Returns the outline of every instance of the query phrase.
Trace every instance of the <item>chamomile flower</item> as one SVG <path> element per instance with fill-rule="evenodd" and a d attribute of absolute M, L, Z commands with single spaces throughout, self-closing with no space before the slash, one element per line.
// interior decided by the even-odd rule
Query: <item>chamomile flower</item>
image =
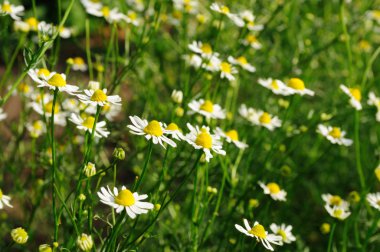
<path fill-rule="evenodd" d="M 224 78 L 228 79 L 230 81 L 235 80 L 235 78 L 233 74 L 236 74 L 238 72 L 236 68 L 234 67 L 229 63 L 225 61 L 221 61 L 219 67 L 220 72 L 220 76 L 222 79 Z"/>
<path fill-rule="evenodd" d="M 326 205 L 335 206 L 347 209 L 349 206 L 349 202 L 346 201 L 341 198 L 340 196 L 336 195 L 326 194 L 322 194 L 322 198 L 324 201 Z"/>
<path fill-rule="evenodd" d="M 226 115 L 225 109 L 224 111 L 219 104 L 214 104 L 209 100 L 200 99 L 198 100 L 192 100 L 188 105 L 189 107 L 192 111 L 192 113 L 198 113 L 206 117 L 207 118 L 221 119 L 225 119 Z"/>
<path fill-rule="evenodd" d="M 14 5 L 9 3 L 9 1 L 4 1 L 0 6 L 0 13 L 7 15 L 10 15 L 12 19 L 16 20 L 20 20 L 20 16 L 22 16 L 25 8 L 21 5 L 17 6 Z"/>
<path fill-rule="evenodd" d="M 41 83 L 43 79 L 43 81 L 47 81 L 51 73 L 48 69 L 44 68 L 38 68 L 34 69 L 30 69 L 28 72 L 28 75 L 31 77 L 34 82 Z M 55 73 L 54 71 L 53 73 Z"/>
<path fill-rule="evenodd" d="M 369 95 L 368 105 L 373 106 L 375 106 L 377 110 L 376 117 L 376 121 L 380 122 L 380 98 L 376 96 L 374 92 L 370 92 Z"/>
<path fill-rule="evenodd" d="M 247 59 L 243 56 L 242 56 L 235 58 L 231 56 L 229 56 L 228 59 L 229 62 L 234 65 L 238 65 L 244 69 L 250 72 L 255 72 L 256 70 L 256 68 L 252 65 L 249 63 L 248 63 Z"/>
<path fill-rule="evenodd" d="M 281 80 L 269 78 L 267 79 L 261 79 L 261 77 L 258 81 L 259 84 L 264 87 L 272 91 L 274 94 L 279 95 L 288 96 L 292 94 L 293 93 L 291 89 L 284 83 Z"/>
<path fill-rule="evenodd" d="M 251 34 L 248 34 L 245 38 L 240 41 L 243 45 L 252 47 L 252 48 L 257 50 L 262 48 L 262 47 L 261 43 L 257 40 L 257 37 Z"/>
<path fill-rule="evenodd" d="M 291 90 L 294 94 L 298 94 L 302 96 L 305 95 L 314 96 L 315 92 L 311 90 L 306 88 L 305 85 L 304 81 L 298 78 L 291 78 L 287 83 L 287 85 Z"/>
<path fill-rule="evenodd" d="M 129 116 L 130 120 L 131 120 L 132 124 L 127 126 L 130 130 L 131 133 L 137 135 L 143 135 L 148 140 L 152 139 L 152 140 L 154 144 L 158 144 L 158 143 L 165 148 L 164 143 L 166 143 L 173 147 L 176 147 L 176 143 L 172 140 L 168 138 L 165 134 L 168 133 L 163 124 L 163 123 L 156 121 L 158 120 L 153 120 L 148 123 L 148 121 L 144 119 L 142 119 L 137 116 Z"/>
<path fill-rule="evenodd" d="M 37 31 L 38 29 L 38 23 L 39 23 L 37 19 L 34 17 L 30 17 L 26 19 L 25 18 L 25 22 L 29 25 L 29 29 L 33 31 Z"/>
<path fill-rule="evenodd" d="M 184 55 L 183 58 L 186 62 L 188 64 L 191 66 L 195 67 L 193 68 L 198 68 L 202 66 L 203 59 L 202 61 L 202 59 L 199 55 L 195 54 L 187 54 L 189 55 Z"/>
<path fill-rule="evenodd" d="M 107 89 L 99 89 L 95 90 L 89 89 L 85 89 L 83 94 L 77 94 L 77 96 L 80 100 L 82 102 L 86 104 L 90 104 L 94 106 L 99 105 L 99 106 L 103 106 L 109 103 L 116 105 L 121 105 L 121 97 L 117 95 L 113 95 L 109 96 L 106 95 L 107 91 Z"/>
<path fill-rule="evenodd" d="M 200 41 L 193 41 L 192 43 L 188 45 L 188 48 L 193 52 L 199 54 L 204 58 L 209 59 L 212 57 L 210 56 L 218 56 L 218 53 L 213 52 L 213 50 L 210 44 L 208 43 L 203 43 Z"/>
<path fill-rule="evenodd" d="M 257 110 L 253 109 L 249 112 L 249 117 L 245 117 L 251 124 L 261 126 L 266 128 L 271 131 L 272 131 L 276 128 L 281 127 L 282 123 L 282 121 L 276 116 L 270 114 L 261 110 Z"/>
<path fill-rule="evenodd" d="M 140 23 L 139 18 L 136 12 L 131 10 L 130 9 L 127 13 L 125 20 L 126 22 L 135 26 L 139 26 Z"/>
<path fill-rule="evenodd" d="M 28 73 L 31 78 L 40 85 L 36 86 L 39 87 L 47 87 L 50 89 L 55 90 L 57 87 L 60 92 L 66 92 L 70 94 L 72 94 L 77 91 L 79 87 L 73 85 L 67 84 L 66 79 L 66 75 L 62 73 L 62 74 L 57 73 L 55 72 L 51 72 L 48 76 L 44 75 L 49 72 L 41 70 L 39 70 L 36 75 L 36 70 L 30 70 Z"/>
<path fill-rule="evenodd" d="M 13 207 L 10 203 L 11 197 L 3 194 L 2 190 L 0 188 L 0 209 L 3 209 L 5 205 L 6 206 L 10 208 L 14 208 Z"/>
<path fill-rule="evenodd" d="M 255 21 L 256 17 L 253 14 L 253 13 L 247 10 L 242 11 L 244 12 L 239 13 L 239 15 L 242 19 L 244 22 L 246 27 L 251 31 L 259 31 L 263 29 L 263 25 L 259 25 L 255 23 Z"/>
<path fill-rule="evenodd" d="M 246 235 L 251 237 L 256 238 L 257 242 L 261 242 L 265 248 L 272 251 L 274 250 L 271 244 L 271 243 L 277 245 L 281 245 L 281 243 L 282 237 L 274 234 L 270 234 L 266 231 L 264 227 L 256 221 L 252 227 L 250 226 L 248 221 L 247 219 L 243 219 L 244 225 L 244 227 L 241 226 L 237 224 L 235 224 L 235 228 L 242 233 Z"/>
<path fill-rule="evenodd" d="M 87 71 L 88 67 L 83 58 L 81 57 L 76 57 L 72 58 L 72 67 L 71 65 L 72 70 L 76 71 L 80 71 L 84 72 Z"/>
<path fill-rule="evenodd" d="M 46 126 L 43 121 L 39 120 L 37 120 L 32 123 L 27 123 L 26 126 L 27 130 L 28 130 L 31 137 L 33 138 L 37 138 L 42 135 L 42 134 L 46 132 Z"/>
<path fill-rule="evenodd" d="M 11 232 L 11 236 L 14 242 L 18 244 L 25 244 L 28 240 L 28 233 L 23 228 L 19 227 L 14 229 Z"/>
<path fill-rule="evenodd" d="M 112 121 L 114 121 L 116 117 L 120 114 L 121 108 L 121 106 L 119 105 L 117 105 L 109 103 L 107 104 L 106 104 L 102 107 L 101 114 L 105 116 L 107 120 Z"/>
<path fill-rule="evenodd" d="M 41 115 L 48 117 L 48 118 L 52 116 L 53 108 L 53 97 L 50 95 L 46 94 L 42 97 L 44 98 L 38 97 L 37 97 L 35 101 L 29 103 L 29 106 L 33 108 L 34 111 Z M 54 108 L 54 123 L 61 126 L 65 126 L 66 124 L 66 118 L 67 114 L 65 112 L 61 111 L 60 107 L 58 103 L 57 102 Z"/>
<path fill-rule="evenodd" d="M 187 13 L 194 14 L 198 13 L 198 10 L 199 2 L 195 0 L 173 0 L 174 8 L 180 11 L 184 11 Z"/>
<path fill-rule="evenodd" d="M 380 211 L 380 192 L 376 192 L 378 193 L 371 193 L 367 194 L 366 199 L 369 204 L 374 208 Z"/>
<path fill-rule="evenodd" d="M 191 124 L 187 123 L 187 126 L 190 131 L 191 132 L 186 135 L 186 141 L 196 149 L 202 149 L 205 154 L 205 158 L 208 163 L 213 156 L 211 153 L 211 151 L 221 155 L 225 155 L 226 153 L 222 148 L 222 144 L 218 135 L 211 134 L 210 131 L 209 127 L 203 126 L 200 129 L 198 126 L 194 127 Z"/>
<path fill-rule="evenodd" d="M 279 225 L 277 225 L 273 223 L 273 224 L 270 225 L 270 228 L 274 234 L 281 236 L 282 240 L 280 242 L 289 244 L 295 241 L 296 241 L 296 237 L 292 234 L 292 228 L 294 228 L 290 225 L 283 224 Z"/>
<path fill-rule="evenodd" d="M 101 202 L 114 208 L 115 208 L 117 213 L 121 213 L 124 209 L 129 217 L 133 219 L 138 215 L 148 213 L 148 210 L 154 209 L 154 205 L 148 202 L 141 202 L 149 196 L 145 194 L 140 195 L 136 192 L 133 193 L 124 186 L 123 185 L 120 192 L 115 186 L 112 192 L 109 187 L 102 187 L 99 192 L 97 192 Z"/>
<path fill-rule="evenodd" d="M 127 17 L 116 8 L 109 9 L 111 8 L 109 6 L 105 6 L 101 5 L 99 6 L 90 6 L 86 7 L 86 12 L 91 15 L 93 15 L 99 17 L 104 17 L 107 22 L 110 23 L 117 23 L 122 21 L 126 21 Z"/>
<path fill-rule="evenodd" d="M 93 245 L 93 240 L 91 235 L 88 235 L 84 233 L 83 233 L 78 237 L 76 242 L 79 248 L 83 251 L 90 251 L 92 249 Z"/>
<path fill-rule="evenodd" d="M 63 107 L 65 111 L 75 112 L 79 112 L 80 106 L 80 102 L 75 98 L 66 98 L 68 99 L 64 99 L 64 101 L 62 103 L 62 107 Z M 96 110 L 95 111 L 96 113 Z"/>
<path fill-rule="evenodd" d="M 350 100 L 350 104 L 357 110 L 361 110 L 362 108 L 361 102 L 362 96 L 361 98 L 361 93 L 360 89 L 356 88 L 349 88 L 343 84 L 342 85 L 341 83 L 340 88 L 345 94 L 349 96 Z"/>
<path fill-rule="evenodd" d="M 95 118 L 92 116 L 85 116 L 85 117 L 72 113 L 69 119 L 72 122 L 77 125 L 77 128 L 81 130 L 87 131 L 92 134 L 93 127 L 95 122 Z M 99 138 L 103 137 L 107 137 L 110 133 L 106 128 L 106 122 L 104 121 L 98 121 L 95 126 L 95 129 L 94 136 Z"/>
<path fill-rule="evenodd" d="M 4 121 L 2 120 L 6 119 L 7 115 L 4 111 L 3 108 L 0 108 L 0 121 Z"/>
<path fill-rule="evenodd" d="M 183 99 L 183 92 L 180 90 L 173 90 L 171 96 L 172 100 L 176 103 L 181 104 Z"/>
<path fill-rule="evenodd" d="M 44 21 L 38 23 L 38 31 L 39 31 L 44 34 L 49 36 L 53 36 L 57 31 L 59 29 L 58 35 L 62 38 L 66 39 L 71 37 L 72 33 L 72 29 L 71 28 L 55 26 L 55 25 L 48 23 L 47 23 Z"/>
<path fill-rule="evenodd" d="M 264 184 L 263 182 L 259 181 L 258 183 L 263 190 L 264 190 L 264 194 L 269 194 L 272 198 L 273 200 L 280 201 L 286 201 L 286 197 L 287 193 L 282 189 L 280 187 L 277 183 L 273 182 L 267 183 L 269 184 Z"/>
<path fill-rule="evenodd" d="M 239 141 L 239 136 L 237 131 L 233 129 L 226 131 L 221 130 L 218 126 L 215 131 L 217 135 L 221 136 L 221 137 L 225 138 L 228 143 L 232 143 L 237 147 L 240 149 L 244 149 L 248 147 L 248 146 L 246 143 Z"/>
<path fill-rule="evenodd" d="M 207 70 L 207 71 L 214 72 L 221 72 L 221 77 L 223 74 L 223 76 L 227 75 L 225 73 L 229 74 L 228 73 L 229 68 L 223 69 L 221 67 L 221 61 L 217 56 L 213 55 L 202 63 L 201 67 Z"/>
<path fill-rule="evenodd" d="M 165 131 L 166 129 L 166 134 L 171 136 L 175 139 L 180 140 L 186 140 L 186 139 L 181 130 L 178 126 L 178 125 L 173 122 L 166 126 Z"/>
<path fill-rule="evenodd" d="M 231 20 L 239 27 L 243 27 L 244 25 L 244 21 L 236 14 L 231 13 L 229 8 L 228 7 L 224 5 L 220 5 L 217 3 L 213 3 L 212 5 L 211 3 L 210 9 L 217 12 L 223 14 L 221 15 L 225 15 Z"/>
<path fill-rule="evenodd" d="M 335 206 L 331 207 L 330 205 L 326 204 L 325 207 L 326 211 L 328 212 L 330 216 L 337 219 L 342 220 L 346 219 L 351 213 L 348 209 L 343 207 L 337 206 Z"/>
<path fill-rule="evenodd" d="M 344 137 L 346 133 L 347 132 L 343 131 L 338 127 L 324 126 L 326 125 L 319 124 L 318 127 L 317 132 L 319 133 L 329 140 L 331 143 L 341 145 L 348 146 L 352 145 L 353 141 L 350 139 L 344 138 Z"/>

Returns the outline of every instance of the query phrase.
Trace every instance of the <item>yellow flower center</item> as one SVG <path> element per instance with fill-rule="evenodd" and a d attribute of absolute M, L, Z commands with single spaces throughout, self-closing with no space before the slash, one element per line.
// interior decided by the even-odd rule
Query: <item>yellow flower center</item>
<path fill-rule="evenodd" d="M 201 131 L 197 136 L 195 142 L 198 146 L 202 146 L 203 148 L 210 149 L 212 146 L 212 138 L 210 134 L 208 133 L 206 129 L 201 129 Z"/>
<path fill-rule="evenodd" d="M 180 130 L 179 129 L 178 125 L 174 123 L 170 123 L 167 127 L 166 130 L 176 131 Z"/>
<path fill-rule="evenodd" d="M 89 116 L 85 118 L 82 124 L 85 127 L 89 129 L 93 129 L 93 128 L 95 122 L 95 118 L 91 116 Z"/>
<path fill-rule="evenodd" d="M 255 236 L 260 238 L 265 239 L 267 235 L 266 234 L 265 228 L 262 225 L 258 224 L 254 226 L 253 226 L 251 230 L 250 230 L 247 232 Z"/>
<path fill-rule="evenodd" d="M 374 10 L 373 9 L 372 14 L 375 19 L 380 19 L 380 11 L 378 10 Z"/>
<path fill-rule="evenodd" d="M 241 56 L 236 59 L 241 65 L 246 65 L 248 63 L 247 59 L 243 56 Z"/>
<path fill-rule="evenodd" d="M 332 196 L 330 199 L 330 204 L 333 205 L 337 206 L 341 205 L 342 201 L 341 197 L 339 196 Z"/>
<path fill-rule="evenodd" d="M 379 199 L 376 203 L 379 207 L 380 205 L 380 201 Z M 1 195 L 1 189 L 0 192 L 0 199 L 1 197 L 2 193 Z"/>
<path fill-rule="evenodd" d="M 336 127 L 333 127 L 331 131 L 330 130 L 329 135 L 333 137 L 334 138 L 340 138 L 341 136 L 341 132 L 340 128 Z M 338 197 L 340 196 L 335 196 Z"/>
<path fill-rule="evenodd" d="M 128 13 L 128 17 L 133 21 L 137 19 L 137 14 L 134 12 L 132 11 Z"/>
<path fill-rule="evenodd" d="M 90 99 L 91 99 L 91 101 L 99 102 L 103 102 L 107 101 L 107 96 L 101 89 L 97 89 L 93 94 Z"/>
<path fill-rule="evenodd" d="M 44 106 L 44 108 L 45 112 L 51 114 L 53 110 L 53 102 L 51 101 L 47 103 Z M 56 105 L 54 108 L 54 114 L 60 113 L 59 112 L 59 106 Z"/>
<path fill-rule="evenodd" d="M 209 100 L 205 100 L 203 104 L 200 107 L 201 110 L 211 113 L 213 112 L 213 103 Z"/>
<path fill-rule="evenodd" d="M 248 24 L 248 26 L 252 26 L 251 27 L 255 26 L 255 23 L 253 21 L 249 21 Z"/>
<path fill-rule="evenodd" d="M 212 53 L 212 49 L 210 45 L 211 44 L 206 43 L 205 44 L 201 44 L 203 45 L 199 48 L 201 49 L 203 53 L 207 54 L 211 54 Z"/>
<path fill-rule="evenodd" d="M 222 62 L 220 65 L 220 68 L 222 72 L 230 74 L 231 72 L 231 66 L 230 64 L 226 62 Z"/>
<path fill-rule="evenodd" d="M 271 87 L 275 90 L 279 90 L 279 86 L 277 81 L 275 80 L 274 79 L 271 83 Z"/>
<path fill-rule="evenodd" d="M 38 70 L 37 74 L 40 78 L 40 76 L 44 76 L 46 77 L 50 75 L 50 71 L 48 69 L 42 68 Z"/>
<path fill-rule="evenodd" d="M 119 193 L 115 198 L 115 203 L 124 206 L 131 206 L 135 204 L 135 199 L 131 191 L 127 189 L 123 189 L 125 190 L 121 190 Z"/>
<path fill-rule="evenodd" d="M 305 85 L 303 81 L 301 79 L 297 78 L 291 78 L 288 83 L 288 86 L 294 89 L 299 90 L 303 90 L 305 89 Z"/>
<path fill-rule="evenodd" d="M 263 112 L 261 116 L 259 118 L 260 123 L 265 124 L 269 124 L 271 121 L 271 115 L 269 113 L 265 112 Z"/>
<path fill-rule="evenodd" d="M 228 131 L 224 134 L 227 136 L 232 140 L 234 141 L 238 141 L 238 132 L 235 130 L 231 130 L 229 131 Z"/>
<path fill-rule="evenodd" d="M 0 199 L 2 199 L 3 195 L 3 193 L 1 189 L 0 190 Z"/>
<path fill-rule="evenodd" d="M 334 209 L 333 215 L 334 217 L 339 218 L 341 218 L 339 217 L 343 214 L 343 210 L 341 209 L 336 209 L 335 211 Z"/>
<path fill-rule="evenodd" d="M 35 121 L 33 124 L 33 128 L 36 130 L 41 130 L 43 126 L 43 123 L 40 121 Z"/>
<path fill-rule="evenodd" d="M 56 87 L 62 87 L 66 86 L 66 82 L 64 78 L 63 78 L 61 74 L 55 74 L 47 81 L 49 85 Z"/>
<path fill-rule="evenodd" d="M 158 137 L 163 135 L 163 130 L 159 122 L 155 120 L 152 120 L 144 129 L 143 131 L 148 134 L 151 135 L 156 136 Z"/>
<path fill-rule="evenodd" d="M 349 90 L 351 94 L 354 98 L 355 100 L 360 101 L 361 101 L 361 91 L 357 88 L 349 88 Z"/>
<path fill-rule="evenodd" d="M 2 6 L 2 10 L 5 12 L 10 13 L 12 13 L 12 9 L 10 4 L 8 3 L 4 3 Z"/>
<path fill-rule="evenodd" d="M 36 30 L 38 26 L 38 20 L 36 18 L 32 17 L 29 18 L 24 21 L 34 30 Z"/>
<path fill-rule="evenodd" d="M 273 182 L 267 184 L 267 188 L 268 188 L 271 194 L 276 194 L 280 192 L 280 188 L 278 184 Z"/>
<path fill-rule="evenodd" d="M 104 17 L 109 17 L 110 11 L 109 7 L 105 6 L 101 8 L 101 11 Z"/>
<path fill-rule="evenodd" d="M 79 57 L 75 57 L 74 60 L 73 58 L 74 64 L 79 65 L 84 65 L 85 63 L 83 58 Z"/>
<path fill-rule="evenodd" d="M 231 12 L 230 11 L 228 7 L 223 5 L 223 7 L 222 5 L 220 9 L 223 14 L 227 14 Z"/>
<path fill-rule="evenodd" d="M 19 91 L 23 93 L 29 93 L 30 89 L 30 87 L 25 83 L 21 83 L 18 88 Z"/>
<path fill-rule="evenodd" d="M 111 108 L 109 104 L 105 104 L 102 109 L 103 112 L 107 112 L 110 111 L 110 107 Z"/>
<path fill-rule="evenodd" d="M 250 44 L 258 42 L 257 41 L 257 40 L 256 36 L 250 34 L 250 35 L 247 36 L 246 39 Z"/>
<path fill-rule="evenodd" d="M 282 238 L 282 240 L 286 240 L 287 238 L 286 234 L 284 230 L 280 229 L 281 230 L 278 230 L 277 234 L 281 236 Z"/>

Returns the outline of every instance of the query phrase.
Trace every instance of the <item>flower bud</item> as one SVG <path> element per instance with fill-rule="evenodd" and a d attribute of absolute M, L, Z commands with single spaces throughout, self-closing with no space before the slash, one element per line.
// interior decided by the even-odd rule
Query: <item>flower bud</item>
<path fill-rule="evenodd" d="M 119 147 L 117 148 L 115 148 L 113 154 L 113 155 L 116 159 L 123 160 L 125 159 L 125 150 L 124 152 L 123 148 Z"/>

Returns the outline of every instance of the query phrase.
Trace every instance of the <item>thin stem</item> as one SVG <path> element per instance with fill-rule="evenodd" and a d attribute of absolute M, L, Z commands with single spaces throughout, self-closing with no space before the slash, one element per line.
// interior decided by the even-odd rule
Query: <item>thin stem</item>
<path fill-rule="evenodd" d="M 331 252 L 332 248 L 333 240 L 334 233 L 336 226 L 336 222 L 334 222 L 330 233 L 328 245 L 328 249 L 327 252 Z"/>
<path fill-rule="evenodd" d="M 153 142 L 152 139 L 149 143 L 148 151 L 148 155 L 146 159 L 145 160 L 144 166 L 142 171 L 141 175 L 138 180 L 134 186 L 133 190 L 136 191 L 138 189 L 144 178 L 144 176 L 146 172 L 149 161 L 151 157 L 153 146 Z"/>
<path fill-rule="evenodd" d="M 365 180 L 362 167 L 361 160 L 360 141 L 359 130 L 360 132 L 360 113 L 359 111 L 355 111 L 355 121 L 354 119 L 355 127 L 355 153 L 356 163 L 356 167 L 359 177 L 360 185 L 363 192 L 365 189 Z"/>
<path fill-rule="evenodd" d="M 90 38 L 90 23 L 88 19 L 88 17 L 85 22 L 86 38 L 86 51 L 87 61 L 89 72 L 90 81 L 91 80 L 93 80 L 93 70 L 91 56 Z"/>

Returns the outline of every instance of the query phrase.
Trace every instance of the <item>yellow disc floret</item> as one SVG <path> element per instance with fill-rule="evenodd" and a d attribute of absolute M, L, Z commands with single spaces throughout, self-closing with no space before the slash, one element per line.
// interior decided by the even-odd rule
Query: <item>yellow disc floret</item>
<path fill-rule="evenodd" d="M 269 190 L 271 194 L 276 194 L 280 192 L 280 188 L 278 184 L 273 182 L 269 183 L 266 185 Z"/>
<path fill-rule="evenodd" d="M 96 90 L 93 94 L 90 99 L 92 101 L 99 102 L 103 102 L 107 101 L 107 96 L 101 89 L 97 89 L 99 90 Z"/>
<path fill-rule="evenodd" d="M 265 239 L 267 235 L 265 229 L 262 225 L 258 224 L 254 226 L 253 226 L 251 230 L 247 231 L 251 234 L 255 236 L 260 238 Z"/>
<path fill-rule="evenodd" d="M 8 3 L 4 3 L 2 6 L 2 11 L 8 13 L 12 13 L 12 9 L 10 4 Z"/>
<path fill-rule="evenodd" d="M 333 127 L 332 129 L 328 134 L 334 138 L 340 138 L 342 133 L 341 132 L 340 128 L 338 127 Z"/>
<path fill-rule="evenodd" d="M 89 129 L 93 129 L 93 128 L 95 122 L 95 118 L 91 116 L 89 116 L 85 118 L 82 124 L 85 127 Z"/>
<path fill-rule="evenodd" d="M 213 103 L 209 100 L 205 100 L 203 104 L 200 107 L 201 110 L 211 113 L 213 112 Z"/>
<path fill-rule="evenodd" d="M 107 17 L 105 18 L 109 17 L 110 13 L 110 11 L 109 7 L 105 6 L 101 8 L 101 11 L 104 17 Z"/>
<path fill-rule="evenodd" d="M 221 72 L 226 73 L 231 73 L 232 69 L 231 70 L 231 65 L 227 62 L 223 62 L 220 64 L 220 68 Z"/>
<path fill-rule="evenodd" d="M 56 87 L 62 87 L 66 86 L 66 81 L 62 76 L 61 74 L 55 74 L 47 81 L 49 85 Z"/>
<path fill-rule="evenodd" d="M 355 100 L 360 101 L 361 101 L 361 93 L 360 89 L 356 88 L 349 88 L 350 93 Z"/>
<path fill-rule="evenodd" d="M 210 45 L 211 44 L 206 43 L 205 44 L 201 44 L 203 45 L 199 48 L 201 49 L 203 53 L 207 54 L 211 54 L 212 53 L 212 49 Z"/>
<path fill-rule="evenodd" d="M 148 134 L 151 135 L 156 136 L 158 137 L 163 135 L 163 130 L 159 122 L 155 120 L 152 120 L 144 129 L 143 131 Z"/>
<path fill-rule="evenodd" d="M 342 204 L 342 200 L 340 196 L 334 195 L 336 196 L 333 196 L 330 198 L 330 202 L 328 202 L 332 205 L 338 206 Z"/>
<path fill-rule="evenodd" d="M 265 112 L 263 112 L 261 116 L 259 118 L 260 123 L 265 124 L 269 124 L 271 121 L 271 115 L 269 113 Z"/>
<path fill-rule="evenodd" d="M 212 138 L 211 136 L 206 129 L 202 128 L 200 132 L 197 136 L 195 142 L 195 144 L 204 148 L 209 149 L 212 147 Z"/>
<path fill-rule="evenodd" d="M 121 190 L 119 193 L 115 198 L 115 203 L 124 206 L 131 206 L 135 204 L 135 199 L 131 191 L 127 189 L 123 189 L 125 190 Z"/>
<path fill-rule="evenodd" d="M 53 102 L 51 101 L 47 103 L 44 106 L 44 111 L 47 113 L 51 114 L 53 110 Z M 59 106 L 55 106 L 54 108 L 54 112 L 55 114 L 59 113 Z"/>
<path fill-rule="evenodd" d="M 305 85 L 303 81 L 301 79 L 297 78 L 291 78 L 288 83 L 288 86 L 294 89 L 299 90 L 303 90 L 305 89 Z"/>
<path fill-rule="evenodd" d="M 226 132 L 225 135 L 229 137 L 232 141 L 238 141 L 238 132 L 235 130 L 230 130 Z"/>
<path fill-rule="evenodd" d="M 236 60 L 240 63 L 238 64 L 244 65 L 248 64 L 248 63 L 247 59 L 243 56 L 238 57 Z"/>
<path fill-rule="evenodd" d="M 50 75 L 50 71 L 48 69 L 42 68 L 38 70 L 37 74 L 40 78 L 40 76 L 44 76 L 46 77 Z"/>
<path fill-rule="evenodd" d="M 166 130 L 174 131 L 178 131 L 179 129 L 178 125 L 174 123 L 170 123 L 166 128 Z"/>
<path fill-rule="evenodd" d="M 275 80 L 274 79 L 271 83 L 271 87 L 275 90 L 279 90 L 279 86 L 277 81 Z"/>

